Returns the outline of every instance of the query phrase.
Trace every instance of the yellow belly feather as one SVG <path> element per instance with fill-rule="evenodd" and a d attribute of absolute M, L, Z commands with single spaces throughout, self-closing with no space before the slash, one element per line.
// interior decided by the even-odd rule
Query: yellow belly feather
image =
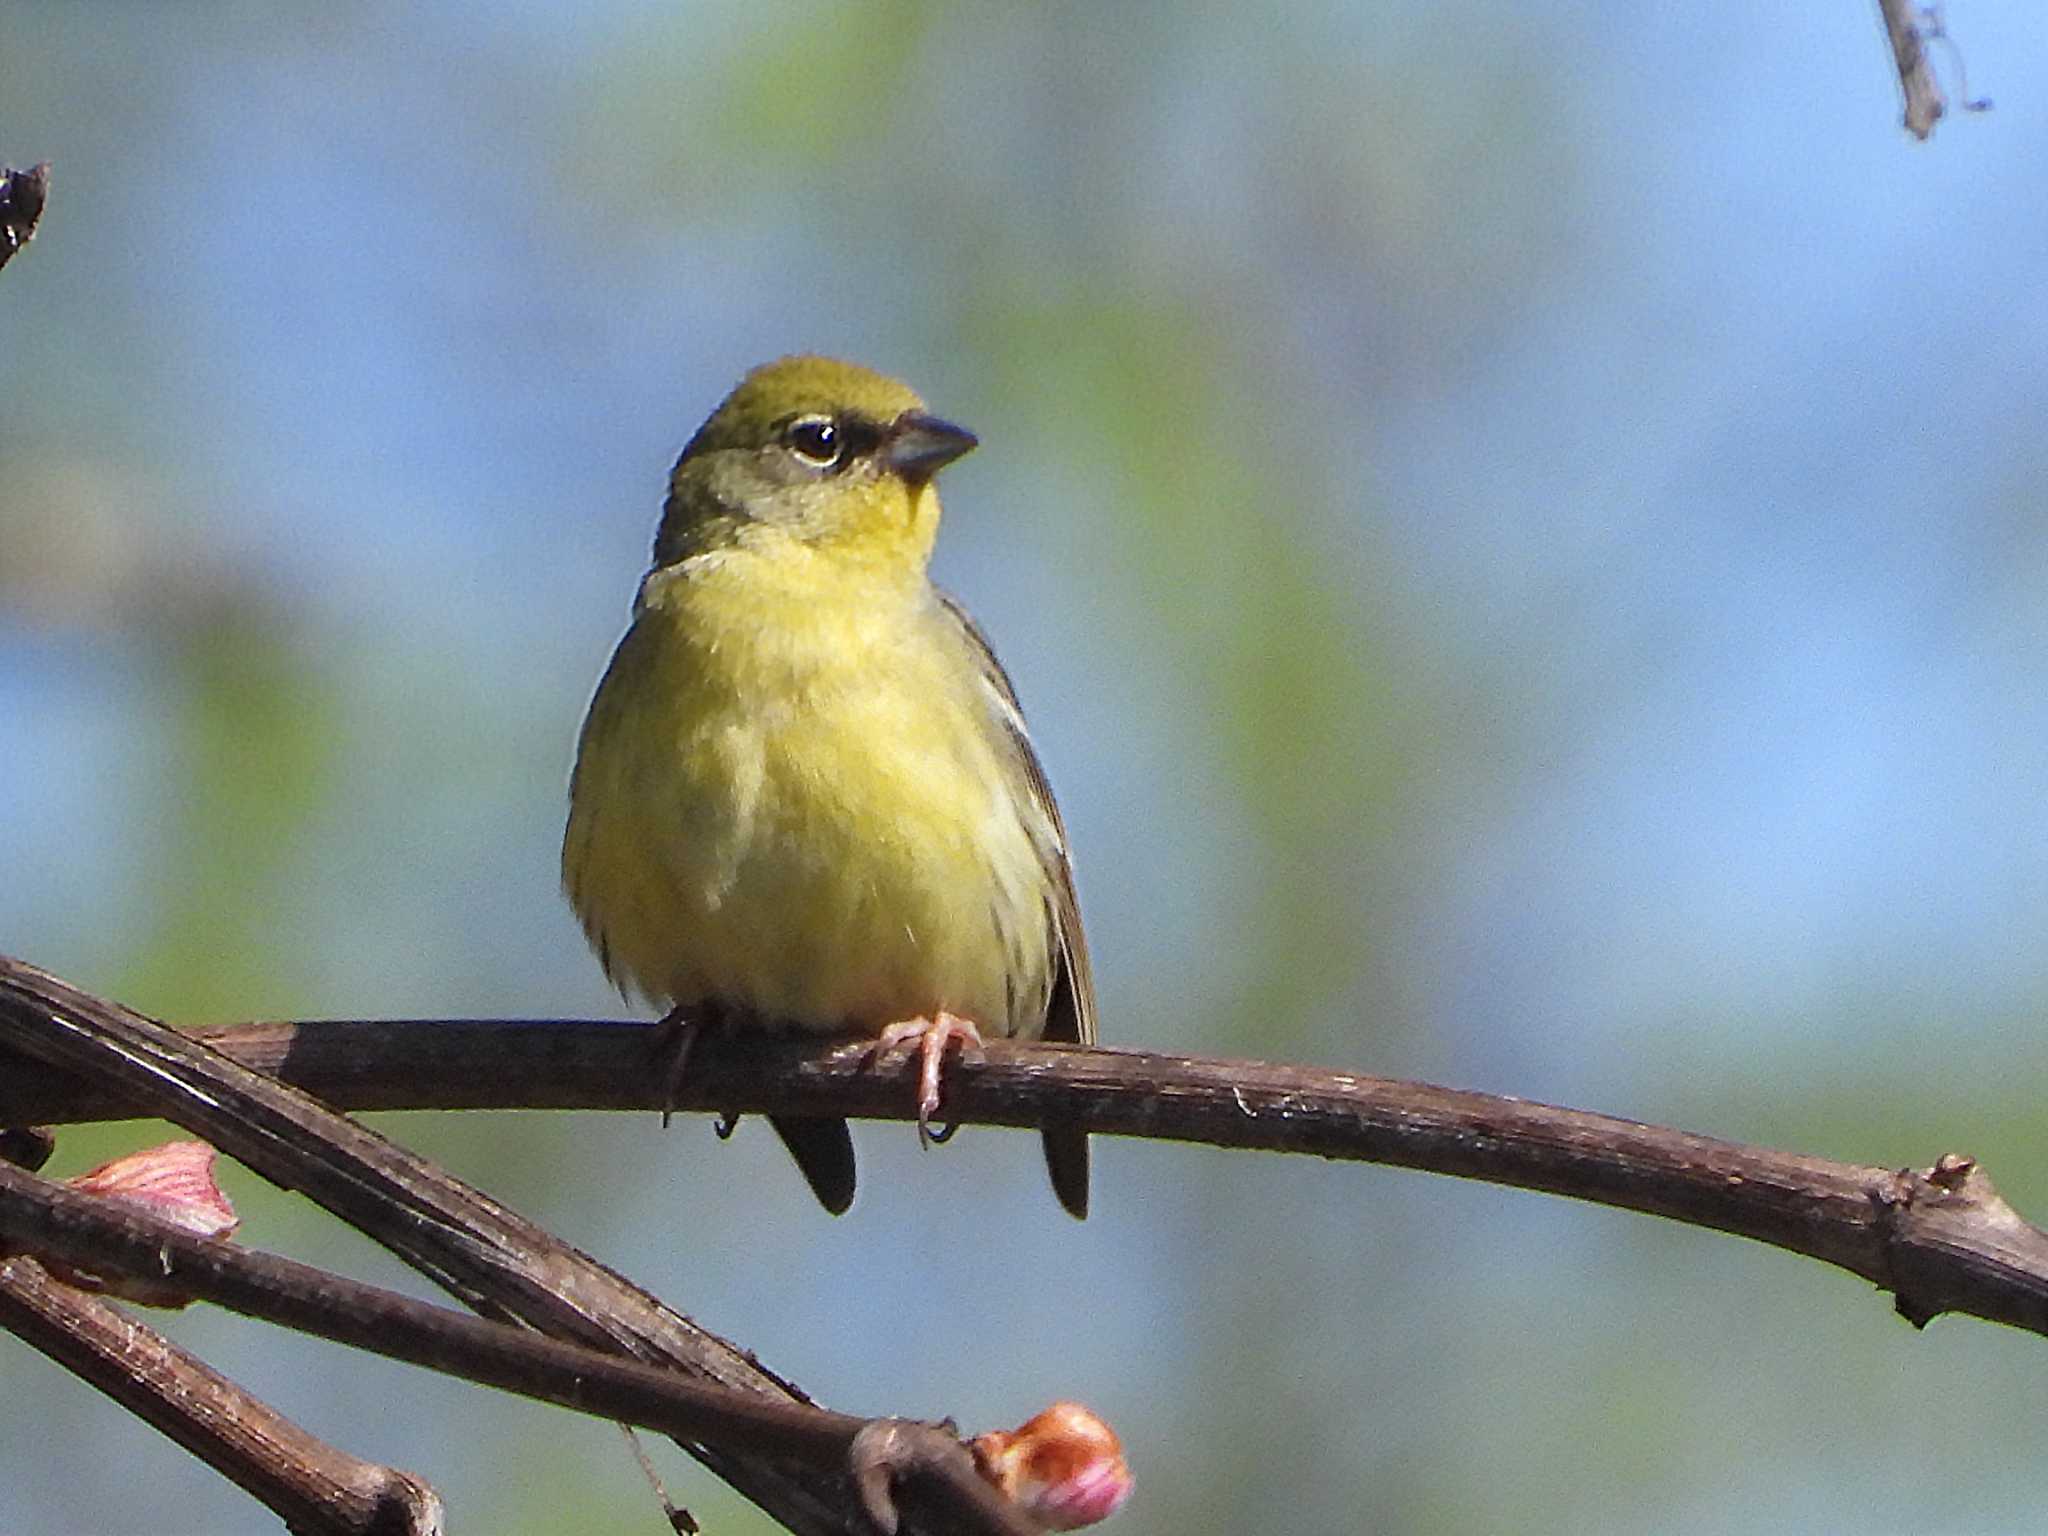
<path fill-rule="evenodd" d="M 854 582 L 781 551 L 771 568 L 728 549 L 656 574 L 595 698 L 579 752 L 563 866 L 571 899 L 615 980 L 662 1004 L 722 999 L 767 1017 L 815 1029 L 867 1029 L 947 1009 L 998 1035 L 1041 1028 L 1052 971 L 1046 877 L 1039 851 L 1051 835 L 1017 779 L 989 705 L 962 684 L 958 637 L 922 579 Z"/>

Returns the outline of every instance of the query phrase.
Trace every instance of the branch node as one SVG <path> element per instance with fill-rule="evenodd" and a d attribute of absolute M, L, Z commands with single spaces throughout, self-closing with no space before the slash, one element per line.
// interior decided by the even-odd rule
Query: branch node
<path fill-rule="evenodd" d="M 2043 1237 L 2006 1202 L 1976 1159 L 1966 1154 L 1945 1153 L 1923 1172 L 1901 1168 L 1875 1197 L 1883 1210 L 1883 1235 L 1888 1283 L 1897 1313 L 1917 1329 L 1944 1313 L 1959 1308 L 1955 1278 L 1947 1266 L 1934 1263 L 1935 1255 L 1965 1247 L 1978 1249 L 1993 1263 L 2040 1243 Z"/>
<path fill-rule="evenodd" d="M 850 1474 L 865 1516 L 879 1536 L 896 1536 L 901 1520 L 893 1496 L 893 1480 L 918 1454 L 911 1435 L 920 1427 L 906 1420 L 892 1418 L 873 1420 L 856 1434 L 847 1453 Z"/>
<path fill-rule="evenodd" d="M 1022 1519 L 1005 1496 L 989 1485 L 950 1424 L 883 1417 L 866 1423 L 853 1437 L 847 1452 L 847 1466 L 864 1515 L 878 1536 L 895 1536 L 902 1523 L 895 1492 L 898 1485 L 920 1480 L 930 1492 L 945 1491 L 955 1521 L 971 1510 L 982 1521 L 973 1528 L 1000 1531 L 1036 1529 L 1035 1522 Z M 965 1498 L 965 1510 L 957 1503 Z"/>

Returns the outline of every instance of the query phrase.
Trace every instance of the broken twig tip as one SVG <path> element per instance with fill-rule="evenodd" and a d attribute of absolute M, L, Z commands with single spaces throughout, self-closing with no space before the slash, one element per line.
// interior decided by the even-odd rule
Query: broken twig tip
<path fill-rule="evenodd" d="M 24 170 L 10 168 L 0 169 L 0 267 L 4 265 L 29 242 L 35 233 L 47 201 L 50 167 L 47 161 Z"/>

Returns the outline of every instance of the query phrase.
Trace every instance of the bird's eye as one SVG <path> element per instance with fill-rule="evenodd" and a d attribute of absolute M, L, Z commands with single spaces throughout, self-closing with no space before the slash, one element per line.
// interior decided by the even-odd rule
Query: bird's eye
<path fill-rule="evenodd" d="M 814 415 L 797 418 L 786 430 L 786 438 L 793 450 L 802 458 L 818 467 L 828 468 L 838 463 L 844 451 L 843 435 L 835 421 L 828 416 Z"/>

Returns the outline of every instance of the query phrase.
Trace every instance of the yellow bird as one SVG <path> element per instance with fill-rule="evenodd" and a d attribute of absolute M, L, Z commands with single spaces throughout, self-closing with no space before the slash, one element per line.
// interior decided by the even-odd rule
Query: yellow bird
<path fill-rule="evenodd" d="M 1064 829 L 1008 677 L 968 614 L 926 575 L 941 512 L 933 477 L 978 439 L 929 413 L 908 386 L 846 362 L 800 355 L 755 368 L 701 427 L 678 459 L 632 622 L 597 689 L 580 736 L 563 851 L 564 888 L 609 976 L 628 993 L 736 1027 L 875 1036 L 879 1050 L 920 1050 L 920 1135 L 938 1109 L 939 1069 L 949 1042 L 980 1044 L 980 1032 L 1081 1042 L 1095 1039 L 1095 1001 Z M 773 1123 L 827 1210 L 843 1212 L 854 1195 L 853 1147 L 844 1121 L 773 1116 Z M 1080 1129 L 1047 1126 L 1043 1146 L 1057 1198 L 1077 1218 L 1087 1213 L 1089 1147 Z"/>

